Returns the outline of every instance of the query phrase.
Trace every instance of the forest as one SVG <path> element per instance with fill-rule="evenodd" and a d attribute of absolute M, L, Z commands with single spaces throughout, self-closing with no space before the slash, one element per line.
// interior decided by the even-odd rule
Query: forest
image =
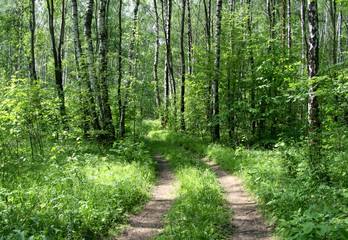
<path fill-rule="evenodd" d="M 146 202 L 152 202 L 154 189 L 161 185 L 161 174 L 168 168 L 173 177 L 173 198 L 160 218 L 161 224 L 154 239 L 348 239 L 348 0 L 107 0 L 0 0 L 0 239 L 147 239 L 125 237 L 132 215 L 146 211 Z M 265 237 L 238 236 L 244 231 L 236 222 L 238 211 L 226 195 L 228 191 L 220 180 L 221 171 L 228 176 L 237 176 L 262 216 L 262 224 L 271 232 Z M 254 225 L 250 221 L 240 225 Z"/>

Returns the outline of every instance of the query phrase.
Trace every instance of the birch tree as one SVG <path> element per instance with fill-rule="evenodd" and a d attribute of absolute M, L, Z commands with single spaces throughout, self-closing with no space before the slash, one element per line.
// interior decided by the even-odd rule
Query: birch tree
<path fill-rule="evenodd" d="M 213 140 L 215 141 L 220 139 L 220 133 L 219 112 L 219 81 L 220 73 L 219 75 L 220 69 L 220 52 L 221 24 L 221 20 L 222 14 L 221 16 L 222 6 L 222 0 L 217 0 L 216 15 L 216 20 L 215 41 L 215 50 L 214 71 L 214 75 L 212 88 L 213 100 L 213 130 L 212 134 L 213 136 Z"/>

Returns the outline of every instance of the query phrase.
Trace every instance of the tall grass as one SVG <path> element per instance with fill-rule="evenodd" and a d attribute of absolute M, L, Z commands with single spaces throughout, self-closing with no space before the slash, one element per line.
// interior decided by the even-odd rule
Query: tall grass
<path fill-rule="evenodd" d="M 159 239 L 225 239 L 225 237 L 231 227 L 228 227 L 231 221 L 231 212 L 227 210 L 226 203 L 223 197 L 223 191 L 217 180 L 215 175 L 209 167 L 190 153 L 167 142 L 161 140 L 159 135 L 156 136 L 150 133 L 151 137 L 148 142 L 152 150 L 161 154 L 164 158 L 168 160 L 178 182 L 176 190 L 176 198 L 171 209 L 165 216 L 166 224 L 163 234 L 156 238 Z"/>
<path fill-rule="evenodd" d="M 139 143 L 125 142 L 113 147 L 110 151 L 102 146 L 97 147 L 95 142 L 80 141 L 65 143 L 53 146 L 47 154 L 47 158 L 40 162 L 23 161 L 20 169 L 10 168 L 5 180 L 0 184 L 0 239 L 99 239 L 108 234 L 109 229 L 123 223 L 129 211 L 133 211 L 149 197 L 149 191 L 154 181 L 156 165 L 149 152 L 145 149 L 144 145 Z"/>

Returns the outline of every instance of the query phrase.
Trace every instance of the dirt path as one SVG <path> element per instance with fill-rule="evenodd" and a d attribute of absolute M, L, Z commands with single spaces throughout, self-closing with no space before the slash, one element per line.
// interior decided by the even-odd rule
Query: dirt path
<path fill-rule="evenodd" d="M 250 196 L 244 192 L 241 179 L 235 176 L 231 176 L 228 172 L 220 169 L 218 165 L 211 162 L 208 159 L 204 158 L 202 160 L 210 166 L 214 171 L 217 175 L 219 181 L 226 191 L 226 198 L 228 202 L 229 207 L 234 210 L 233 220 L 233 224 L 235 228 L 231 237 L 234 240 L 251 240 L 260 239 L 265 240 L 276 239 L 271 237 L 272 232 L 270 227 L 266 224 L 263 218 L 257 211 L 255 202 L 250 201 Z"/>
<path fill-rule="evenodd" d="M 117 239 L 121 240 L 136 240 L 149 239 L 153 237 L 158 234 L 163 227 L 162 218 L 164 213 L 170 209 L 174 196 L 172 195 L 173 185 L 175 181 L 170 172 L 169 167 L 167 162 L 162 159 L 159 155 L 155 155 L 155 159 L 157 160 L 159 165 L 159 169 L 158 184 L 154 188 L 152 200 L 147 203 L 143 208 L 142 212 L 136 215 L 132 215 L 129 220 L 129 227 L 126 227 L 124 234 Z"/>

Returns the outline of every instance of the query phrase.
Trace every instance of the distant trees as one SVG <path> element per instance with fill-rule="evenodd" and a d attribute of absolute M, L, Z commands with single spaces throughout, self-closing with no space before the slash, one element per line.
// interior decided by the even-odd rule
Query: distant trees
<path fill-rule="evenodd" d="M 48 135 L 60 136 L 73 134 L 109 140 L 126 137 L 139 120 L 146 118 L 161 118 L 164 127 L 188 132 L 211 140 L 228 142 L 233 145 L 258 146 L 272 147 L 280 139 L 309 139 L 311 154 L 326 149 L 325 144 L 333 145 L 334 139 L 344 144 L 341 132 L 347 122 L 346 90 L 344 83 L 346 79 L 347 25 L 346 17 L 347 3 L 335 0 L 326 1 L 286 0 L 228 1 L 228 9 L 221 6 L 226 2 L 206 0 L 198 1 L 184 0 L 177 4 L 170 0 L 146 2 L 137 0 L 116 2 L 106 0 L 70 1 L 37 1 L 33 0 L 21 2 L 10 0 L 3 4 L 0 26 L 0 40 L 2 52 L 0 59 L 0 73 L 1 83 L 4 87 L 12 79 L 27 79 L 36 83 L 43 111 L 50 101 L 50 119 L 54 119 L 52 129 L 59 123 L 59 130 Z M 316 140 L 315 136 L 321 136 L 322 140 Z M 67 13 L 67 9 L 72 9 L 72 14 Z M 323 145 L 316 150 L 312 148 Z"/>

